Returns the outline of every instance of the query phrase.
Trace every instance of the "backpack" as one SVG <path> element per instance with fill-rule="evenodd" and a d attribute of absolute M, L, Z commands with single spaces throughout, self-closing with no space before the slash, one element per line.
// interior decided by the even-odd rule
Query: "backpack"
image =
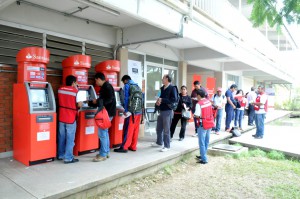
<path fill-rule="evenodd" d="M 217 94 L 214 94 L 213 98 L 215 98 Z M 225 97 L 223 94 L 222 96 L 223 100 Z"/>
<path fill-rule="evenodd" d="M 172 102 L 169 104 L 167 104 L 169 108 L 173 110 L 174 111 L 177 109 L 180 97 L 179 94 L 177 86 L 172 86 L 175 87 L 176 92 L 175 95 L 176 98 L 174 102 Z M 172 88 L 171 90 L 168 97 L 170 100 L 170 95 L 172 91 Z"/>
<path fill-rule="evenodd" d="M 143 105 L 143 94 L 140 87 L 136 84 L 130 84 L 129 93 L 130 93 L 128 107 L 128 111 L 133 114 L 136 113 L 142 113 Z"/>

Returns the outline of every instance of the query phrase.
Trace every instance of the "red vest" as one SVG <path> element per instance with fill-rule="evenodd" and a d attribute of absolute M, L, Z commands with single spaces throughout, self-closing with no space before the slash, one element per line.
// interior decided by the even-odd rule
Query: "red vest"
<path fill-rule="evenodd" d="M 204 129 L 209 129 L 213 127 L 214 127 L 214 119 L 213 115 L 211 102 L 205 98 L 206 99 L 199 100 L 198 103 L 200 105 L 201 109 L 201 118 L 199 118 L 197 119 L 197 123 L 201 124 L 200 123 L 202 122 L 202 125 Z M 202 120 L 201 122 L 200 119 Z"/>
<path fill-rule="evenodd" d="M 76 119 L 77 113 L 76 96 L 78 92 L 78 90 L 71 86 L 64 86 L 60 88 L 59 88 L 58 92 L 59 108 L 59 121 L 65 123 L 72 124 L 74 123 Z"/>
<path fill-rule="evenodd" d="M 267 112 L 268 108 L 268 101 L 267 99 L 264 105 L 264 108 L 259 107 L 261 106 L 254 105 L 254 110 L 258 111 L 260 109 L 265 109 L 265 112 Z M 259 103 L 260 101 L 260 99 L 261 95 L 258 95 L 256 99 L 256 102 Z"/>

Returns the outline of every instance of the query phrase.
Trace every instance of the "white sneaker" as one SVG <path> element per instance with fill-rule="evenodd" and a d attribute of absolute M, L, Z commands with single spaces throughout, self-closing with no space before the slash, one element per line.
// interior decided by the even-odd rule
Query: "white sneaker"
<path fill-rule="evenodd" d="M 198 136 L 198 133 L 195 133 L 195 134 L 191 136 L 196 137 Z"/>
<path fill-rule="evenodd" d="M 150 146 L 155 147 L 162 147 L 162 145 L 159 145 L 155 142 L 150 144 L 152 145 Z"/>
<path fill-rule="evenodd" d="M 167 148 L 163 147 L 160 151 L 162 152 L 166 152 L 170 150 L 171 149 Z"/>

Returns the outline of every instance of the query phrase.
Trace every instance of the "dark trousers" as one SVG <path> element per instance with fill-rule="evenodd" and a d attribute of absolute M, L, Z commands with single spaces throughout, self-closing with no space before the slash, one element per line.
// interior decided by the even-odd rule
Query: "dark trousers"
<path fill-rule="evenodd" d="M 248 111 L 248 125 L 249 125 L 253 124 L 254 120 L 255 113 L 254 106 L 251 104 L 249 104 Z"/>
<path fill-rule="evenodd" d="M 232 108 L 228 108 L 226 111 L 225 109 L 226 113 L 226 118 L 225 125 L 226 123 L 225 127 L 225 131 L 226 130 L 230 128 L 231 121 L 232 123 L 234 113 L 234 109 Z"/>
<path fill-rule="evenodd" d="M 173 117 L 170 129 L 171 135 L 171 137 L 172 139 L 177 125 L 178 121 L 181 120 L 181 130 L 180 128 L 179 138 L 184 138 L 185 136 L 186 127 L 187 123 L 187 119 L 184 118 L 180 115 L 182 114 L 174 114 L 174 117 Z"/>

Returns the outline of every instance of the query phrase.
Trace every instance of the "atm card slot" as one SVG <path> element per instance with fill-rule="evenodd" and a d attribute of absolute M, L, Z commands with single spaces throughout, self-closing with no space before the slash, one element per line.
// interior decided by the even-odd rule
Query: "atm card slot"
<path fill-rule="evenodd" d="M 85 115 L 85 119 L 93 119 L 94 118 L 96 113 L 94 112 L 86 112 Z"/>
<path fill-rule="evenodd" d="M 51 115 L 39 115 L 37 116 L 36 117 L 36 122 L 39 123 L 53 122 L 53 116 Z"/>

